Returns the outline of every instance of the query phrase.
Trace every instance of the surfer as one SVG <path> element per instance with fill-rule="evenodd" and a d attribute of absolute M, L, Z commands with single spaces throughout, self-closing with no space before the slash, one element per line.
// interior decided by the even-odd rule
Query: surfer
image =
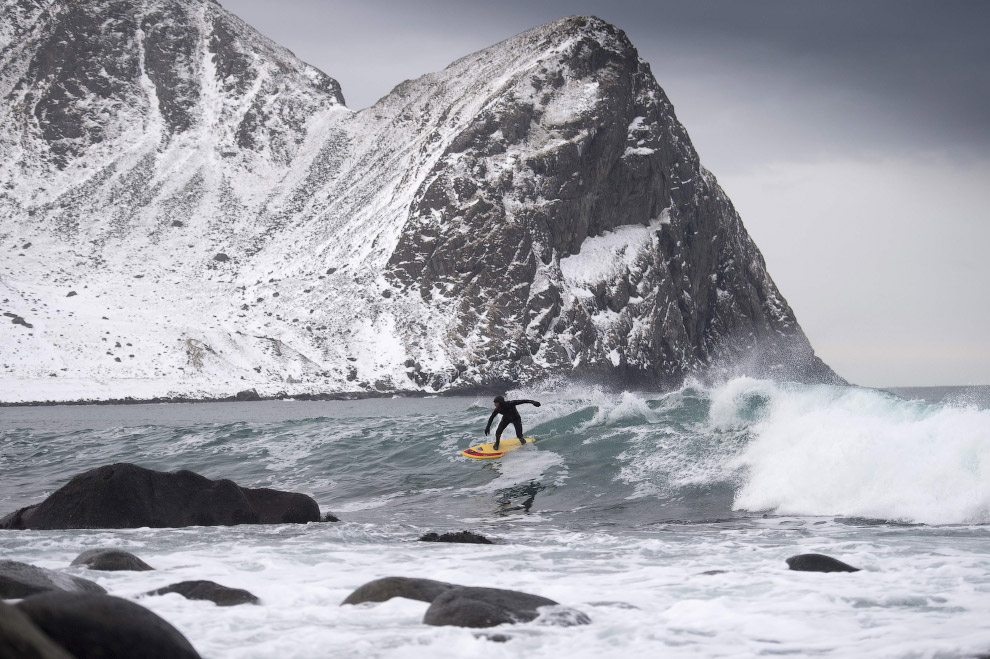
<path fill-rule="evenodd" d="M 496 430 L 495 441 L 493 445 L 493 450 L 498 450 L 501 436 L 503 432 L 510 423 L 513 425 L 518 439 L 524 444 L 526 443 L 523 434 L 521 418 L 516 408 L 520 404 L 531 404 L 538 408 L 542 404 L 534 400 L 518 400 L 506 401 L 503 396 L 496 396 L 493 401 L 494 403 L 494 409 L 488 420 L 485 430 L 485 435 L 489 434 L 491 425 L 496 415 L 502 414 L 502 418 Z"/>

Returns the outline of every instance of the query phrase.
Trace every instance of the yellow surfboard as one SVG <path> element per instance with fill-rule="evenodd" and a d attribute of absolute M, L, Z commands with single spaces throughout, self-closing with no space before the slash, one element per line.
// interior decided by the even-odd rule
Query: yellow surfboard
<path fill-rule="evenodd" d="M 515 450 L 523 446 L 519 439 L 515 438 L 505 439 L 500 441 L 498 450 L 493 450 L 494 443 L 489 443 L 473 446 L 461 452 L 463 456 L 476 459 L 490 459 L 500 457 L 511 451 Z M 535 443 L 536 440 L 532 438 L 526 438 L 526 444 Z"/>

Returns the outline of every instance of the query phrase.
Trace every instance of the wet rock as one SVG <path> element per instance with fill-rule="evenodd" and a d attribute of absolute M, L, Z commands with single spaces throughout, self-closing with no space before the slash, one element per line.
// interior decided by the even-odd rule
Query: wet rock
<path fill-rule="evenodd" d="M 155 569 L 131 553 L 117 549 L 92 549 L 82 553 L 72 561 L 71 566 L 85 566 L 92 570 L 109 571 L 149 571 Z"/>
<path fill-rule="evenodd" d="M 340 522 L 339 518 L 331 512 L 326 512 L 321 518 L 320 522 Z"/>
<path fill-rule="evenodd" d="M 458 586 L 448 583 L 426 579 L 399 577 L 385 577 L 367 583 L 358 588 L 345 599 L 341 604 L 359 604 L 369 602 L 383 602 L 395 597 L 401 597 L 431 603 L 441 594 Z"/>
<path fill-rule="evenodd" d="M 786 562 L 791 570 L 800 571 L 825 572 L 855 572 L 860 570 L 834 558 L 825 555 L 817 554 L 803 554 L 787 558 Z"/>
<path fill-rule="evenodd" d="M 468 531 L 463 531 L 459 532 L 455 532 L 439 534 L 432 532 L 425 534 L 418 539 L 421 541 L 430 542 L 467 543 L 474 544 L 494 544 L 493 541 L 479 534 Z"/>
<path fill-rule="evenodd" d="M 11 323 L 23 326 L 29 329 L 33 328 L 32 324 L 27 322 L 24 318 L 18 315 L 5 311 L 3 315 L 11 318 Z"/>
<path fill-rule="evenodd" d="M 177 583 L 146 593 L 150 595 L 163 595 L 171 593 L 177 593 L 190 600 L 208 600 L 220 606 L 234 606 L 242 604 L 259 604 L 261 600 L 247 590 L 226 587 L 211 581 L 201 580 L 194 580 Z"/>
<path fill-rule="evenodd" d="M 16 608 L 0 601 L 0 659 L 74 659 L 67 652 L 48 637 L 32 623 L 30 619 Z"/>
<path fill-rule="evenodd" d="M 122 659 L 136 657 L 144 659 L 199 659 L 199 655 L 186 638 L 165 620 L 136 603 L 108 595 L 73 593 L 46 593 L 27 598 L 15 606 L 42 632 L 77 658 Z"/>
<path fill-rule="evenodd" d="M 582 613 L 564 608 L 560 610 L 557 602 L 543 597 L 509 590 L 468 587 L 454 587 L 436 596 L 424 616 L 423 622 L 428 625 L 485 628 L 499 625 L 533 621 L 540 617 L 543 607 L 553 607 L 558 611 L 569 611 L 568 615 L 554 613 L 547 622 L 551 624 L 588 624 L 591 620 Z"/>
<path fill-rule="evenodd" d="M 186 470 L 169 473 L 150 470 L 129 463 L 119 463 L 88 471 L 75 477 L 40 504 L 19 510 L 0 519 L 0 529 L 80 529 L 207 526 L 221 525 L 301 523 L 321 521 L 319 507 L 313 499 L 305 495 L 264 488 L 253 489 L 241 488 L 228 479 L 213 480 Z"/>
<path fill-rule="evenodd" d="M 91 581 L 63 573 L 34 566 L 29 564 L 8 560 L 0 560 L 0 599 L 17 599 L 40 593 L 51 591 L 107 593 L 102 587 Z"/>
<path fill-rule="evenodd" d="M 249 389 L 238 392 L 234 395 L 237 401 L 260 401 L 261 398 L 256 389 Z"/>

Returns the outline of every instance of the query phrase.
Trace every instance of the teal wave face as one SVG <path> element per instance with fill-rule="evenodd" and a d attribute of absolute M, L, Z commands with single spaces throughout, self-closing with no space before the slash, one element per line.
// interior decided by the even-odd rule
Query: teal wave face
<path fill-rule="evenodd" d="M 0 514 L 37 502 L 79 472 L 114 462 L 132 462 L 158 470 L 188 469 L 248 486 L 264 486 L 309 493 L 324 507 L 351 521 L 443 523 L 524 515 L 580 526 L 619 525 L 628 529 L 659 522 L 716 520 L 766 514 L 829 515 L 943 524 L 990 522 L 990 412 L 979 407 L 905 400 L 886 392 L 852 387 L 805 386 L 740 378 L 710 389 L 694 383 L 669 394 L 617 393 L 572 387 L 552 392 L 514 392 L 513 397 L 538 397 L 543 407 L 521 407 L 526 433 L 539 441 L 494 461 L 469 460 L 458 452 L 483 440 L 490 402 L 472 398 L 382 399 L 342 402 L 279 402 L 185 405 L 7 408 L 0 426 Z"/>

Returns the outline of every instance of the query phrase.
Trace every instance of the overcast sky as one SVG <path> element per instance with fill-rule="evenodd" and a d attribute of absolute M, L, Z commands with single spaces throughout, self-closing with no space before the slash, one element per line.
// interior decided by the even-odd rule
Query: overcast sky
<path fill-rule="evenodd" d="M 680 0 L 542 0 L 421 0 L 417 1 L 221 0 L 221 4 L 269 37 L 339 81 L 349 108 L 358 109 L 372 104 L 401 81 L 443 68 L 450 62 L 534 26 L 569 15 L 594 14 L 624 29 L 667 93 L 706 166 L 721 182 L 767 261 L 770 272 L 820 356 L 850 382 L 871 386 L 990 384 L 990 94 L 990 3 L 982 0 Z"/>

